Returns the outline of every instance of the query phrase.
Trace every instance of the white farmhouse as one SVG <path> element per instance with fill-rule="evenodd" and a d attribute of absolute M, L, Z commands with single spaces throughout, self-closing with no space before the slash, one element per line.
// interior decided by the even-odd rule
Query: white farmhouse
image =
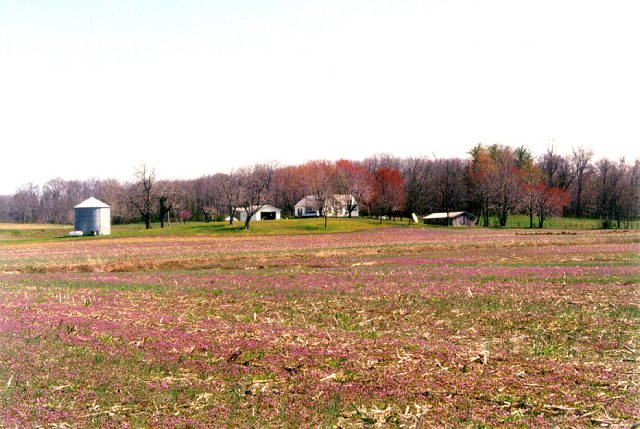
<path fill-rule="evenodd" d="M 313 217 L 320 216 L 326 213 L 327 217 L 349 217 L 349 210 L 351 210 L 351 217 L 359 217 L 358 204 L 352 195 L 339 194 L 335 194 L 324 202 L 324 207 L 321 207 L 321 203 L 316 196 L 312 195 L 306 196 L 297 203 L 294 208 L 294 213 L 295 217 Z"/>

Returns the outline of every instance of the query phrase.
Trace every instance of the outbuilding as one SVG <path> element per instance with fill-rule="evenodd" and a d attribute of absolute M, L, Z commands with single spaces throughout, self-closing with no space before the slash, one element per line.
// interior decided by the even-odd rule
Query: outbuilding
<path fill-rule="evenodd" d="M 252 215 L 251 220 L 277 220 L 281 219 L 281 209 L 271 205 L 266 205 L 259 207 L 252 207 L 251 211 L 255 213 Z M 247 213 L 245 209 L 238 209 L 240 221 L 246 221 Z"/>
<path fill-rule="evenodd" d="M 74 207 L 74 227 L 75 231 L 82 231 L 83 235 L 110 235 L 111 231 L 111 221 L 110 206 L 95 198 L 92 197 L 84 201 Z"/>
<path fill-rule="evenodd" d="M 423 216 L 424 224 L 437 225 L 466 226 L 471 226 L 475 224 L 475 216 L 467 212 L 463 211 L 458 211 L 454 212 L 448 212 L 433 213 L 427 216 Z"/>

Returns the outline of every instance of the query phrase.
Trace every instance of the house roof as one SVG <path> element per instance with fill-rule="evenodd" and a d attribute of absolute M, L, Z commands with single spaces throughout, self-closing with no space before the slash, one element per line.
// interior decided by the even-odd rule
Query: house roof
<path fill-rule="evenodd" d="M 312 195 L 311 195 L 303 197 L 299 202 L 295 204 L 295 207 L 307 207 L 317 209 L 319 208 L 318 205 L 317 197 Z"/>
<path fill-rule="evenodd" d="M 447 217 L 447 212 L 440 212 L 436 213 L 433 213 L 429 215 L 423 217 L 423 219 L 446 219 Z M 455 212 L 449 212 L 448 214 L 450 219 L 452 219 L 458 217 L 462 215 L 467 215 L 468 217 L 475 218 L 475 216 L 471 214 L 464 211 L 457 211 Z"/>
<path fill-rule="evenodd" d="M 91 197 L 86 200 L 80 203 L 73 208 L 110 208 L 110 206 L 99 200 L 93 197 Z"/>
<path fill-rule="evenodd" d="M 297 203 L 296 203 L 295 207 L 306 207 L 315 209 L 319 208 L 318 198 L 314 195 L 308 195 L 303 198 Z M 346 194 L 335 194 L 331 197 L 342 205 L 346 205 L 350 202 L 356 202 L 352 195 Z"/>

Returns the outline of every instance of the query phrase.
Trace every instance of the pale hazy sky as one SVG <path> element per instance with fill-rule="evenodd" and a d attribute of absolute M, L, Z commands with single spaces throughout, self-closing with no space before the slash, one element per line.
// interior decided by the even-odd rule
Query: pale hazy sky
<path fill-rule="evenodd" d="M 537 156 L 553 143 L 560 153 L 570 153 L 572 147 L 591 147 L 599 157 L 636 159 L 640 152 L 640 1 L 541 0 L 525 2 L 510 0 L 375 1 L 371 0 L 270 1 L 0 0 L 0 194 L 12 192 L 27 181 L 39 184 L 57 176 L 66 179 L 107 178 L 131 180 L 136 167 L 144 162 L 156 168 L 159 178 L 191 178 L 261 161 L 275 160 L 287 165 L 311 159 L 363 158 L 382 151 L 401 156 L 463 157 L 478 142 L 529 147 Z"/>

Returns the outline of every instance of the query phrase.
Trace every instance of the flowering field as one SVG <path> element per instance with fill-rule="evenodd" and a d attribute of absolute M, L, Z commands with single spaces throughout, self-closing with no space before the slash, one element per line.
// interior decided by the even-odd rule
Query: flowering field
<path fill-rule="evenodd" d="M 640 239 L 636 232 L 583 231 L 535 233 L 525 230 L 414 228 L 385 228 L 344 234 L 265 236 L 176 236 L 11 242 L 0 244 L 0 427 L 485 427 L 629 427 L 640 417 Z"/>

